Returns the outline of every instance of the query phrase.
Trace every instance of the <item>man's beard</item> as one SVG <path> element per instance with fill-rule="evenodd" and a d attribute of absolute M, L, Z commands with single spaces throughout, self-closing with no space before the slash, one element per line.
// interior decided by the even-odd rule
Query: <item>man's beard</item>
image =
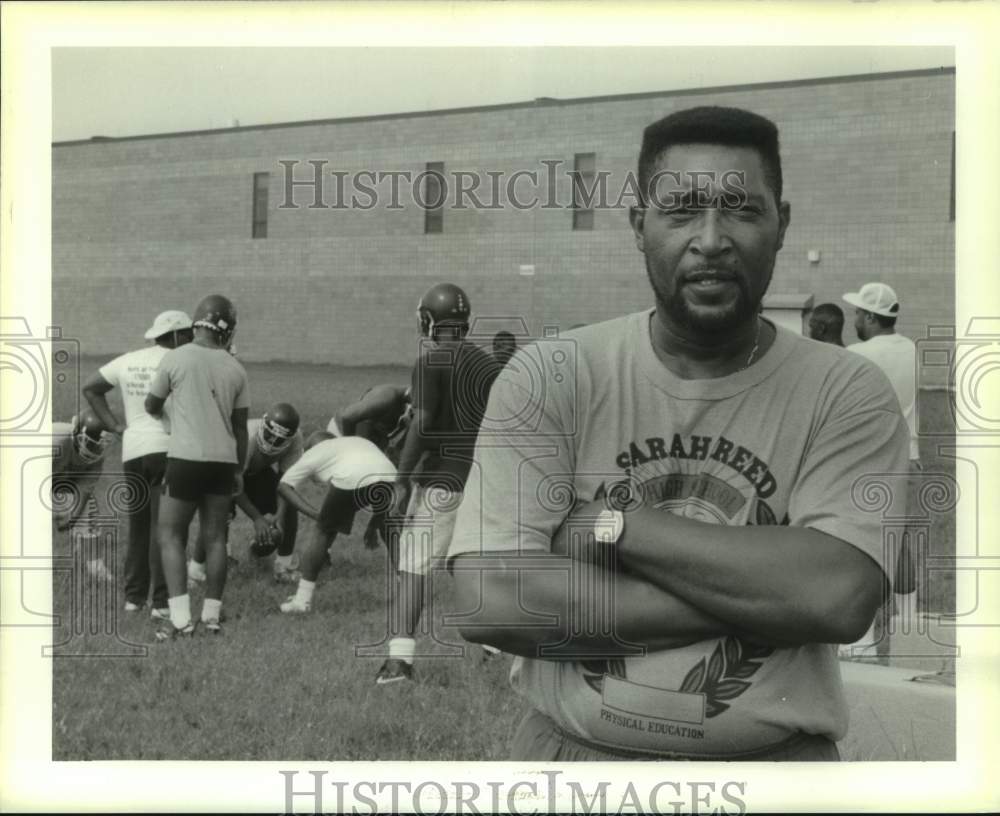
<path fill-rule="evenodd" d="M 739 290 L 739 295 L 733 303 L 723 310 L 714 310 L 707 312 L 692 309 L 680 291 L 683 282 L 678 279 L 672 292 L 659 283 L 652 273 L 647 258 L 646 263 L 647 276 L 653 290 L 658 307 L 678 325 L 693 330 L 715 334 L 727 332 L 745 323 L 759 313 L 765 289 L 756 301 L 752 299 L 744 278 L 738 277 L 734 280 Z"/>

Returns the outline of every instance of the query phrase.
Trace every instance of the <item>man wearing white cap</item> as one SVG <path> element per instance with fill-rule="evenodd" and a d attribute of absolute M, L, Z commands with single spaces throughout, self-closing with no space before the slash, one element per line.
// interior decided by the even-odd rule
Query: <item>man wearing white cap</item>
<path fill-rule="evenodd" d="M 914 342 L 895 332 L 895 323 L 900 310 L 900 305 L 895 291 L 885 283 L 871 282 L 861 287 L 859 291 L 844 293 L 843 300 L 855 307 L 855 330 L 861 342 L 849 345 L 848 349 L 871 360 L 885 373 L 896 394 L 909 430 L 909 457 L 911 474 L 921 470 L 916 425 L 916 350 Z M 890 597 L 884 604 L 868 633 L 854 647 L 873 647 L 880 658 L 887 658 L 889 650 L 888 620 L 894 612 L 894 605 Z M 906 568 L 912 572 L 912 560 L 902 548 L 898 555 L 893 589 L 896 594 L 911 594 L 915 589 L 915 576 L 906 572 Z M 908 542 L 904 540 L 902 547 L 908 547 Z"/>
<path fill-rule="evenodd" d="M 163 480 L 169 436 L 169 410 L 157 419 L 145 412 L 144 401 L 160 360 L 170 350 L 191 341 L 193 334 L 191 318 L 183 311 L 169 310 L 159 314 L 143 336 L 154 344 L 119 356 L 100 368 L 84 385 L 83 393 L 95 413 L 106 426 L 122 436 L 122 456 L 124 472 L 145 483 L 148 489 L 132 491 L 126 496 L 129 536 L 125 565 L 125 611 L 134 612 L 145 608 L 152 583 L 154 618 L 168 618 L 167 593 L 157 539 L 153 531 L 159 496 L 158 490 Z M 124 423 L 112 412 L 105 395 L 115 387 L 120 389 L 125 417 Z"/>

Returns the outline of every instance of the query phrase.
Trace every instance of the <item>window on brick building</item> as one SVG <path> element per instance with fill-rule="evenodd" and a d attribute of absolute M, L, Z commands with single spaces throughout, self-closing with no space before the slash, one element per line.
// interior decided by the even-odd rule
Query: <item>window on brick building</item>
<path fill-rule="evenodd" d="M 949 221 L 955 221 L 956 209 L 956 136 L 955 131 L 952 131 L 951 150 L 951 167 L 950 190 Z"/>
<path fill-rule="evenodd" d="M 262 172 L 253 174 L 253 197 L 252 238 L 267 238 L 267 223 L 269 176 L 269 172 Z"/>
<path fill-rule="evenodd" d="M 443 233 L 443 226 L 444 204 L 446 193 L 443 162 L 427 162 L 426 167 L 426 172 L 422 179 L 421 202 L 424 207 L 425 215 L 424 234 L 438 234 Z"/>
<path fill-rule="evenodd" d="M 594 216 L 593 202 L 588 197 L 588 192 L 593 191 L 596 173 L 596 153 L 577 153 L 574 159 L 573 188 L 573 230 L 593 230 Z"/>

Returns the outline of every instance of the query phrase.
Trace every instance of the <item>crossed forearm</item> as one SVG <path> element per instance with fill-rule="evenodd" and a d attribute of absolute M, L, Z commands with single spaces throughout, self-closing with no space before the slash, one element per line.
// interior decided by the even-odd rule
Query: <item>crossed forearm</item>
<path fill-rule="evenodd" d="M 625 532 L 616 549 L 623 567 L 713 616 L 744 628 L 763 639 L 787 643 L 849 642 L 866 629 L 881 596 L 882 573 L 874 561 L 852 545 L 818 531 L 799 527 L 775 526 L 730 527 L 695 521 L 649 508 L 641 508 L 627 514 Z"/>

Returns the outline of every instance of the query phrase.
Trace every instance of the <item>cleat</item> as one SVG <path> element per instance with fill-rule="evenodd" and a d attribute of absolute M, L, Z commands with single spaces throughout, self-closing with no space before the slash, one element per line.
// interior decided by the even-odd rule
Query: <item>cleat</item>
<path fill-rule="evenodd" d="M 311 612 L 311 602 L 306 602 L 301 600 L 295 595 L 289 597 L 279 607 L 281 612 L 287 614 L 305 614 Z"/>
<path fill-rule="evenodd" d="M 402 660 L 392 658 L 388 658 L 383 664 L 376 677 L 376 685 L 384 685 L 402 681 L 413 681 L 413 669 L 412 665 Z"/>
<path fill-rule="evenodd" d="M 220 620 L 221 619 L 215 618 L 207 620 L 203 620 L 202 625 L 207 634 L 218 635 L 222 635 L 222 628 Z"/>
<path fill-rule="evenodd" d="M 155 633 L 155 640 L 158 642 L 168 642 L 177 639 L 190 639 L 195 633 L 196 628 L 193 622 L 179 630 L 169 623 Z"/>
<path fill-rule="evenodd" d="M 154 607 L 150 613 L 151 620 L 169 621 L 170 615 L 169 607 L 158 608 Z"/>
<path fill-rule="evenodd" d="M 124 606 L 124 611 L 127 613 L 134 613 L 140 611 L 145 608 L 145 603 L 135 603 L 127 600 Z"/>

